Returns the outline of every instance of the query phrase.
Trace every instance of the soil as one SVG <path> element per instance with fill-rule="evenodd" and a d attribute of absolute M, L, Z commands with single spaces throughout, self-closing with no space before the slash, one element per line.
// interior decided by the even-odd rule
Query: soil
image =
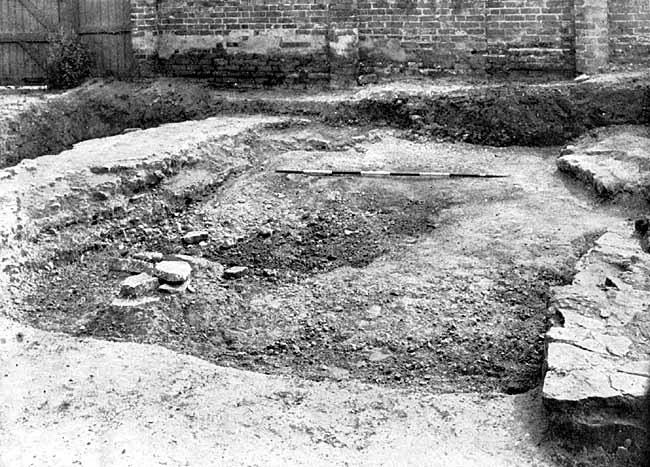
<path fill-rule="evenodd" d="M 329 127 L 305 126 L 259 133 L 247 156 L 257 164 L 207 192 L 174 192 L 177 174 L 162 186 L 141 194 L 126 217 L 90 220 L 69 228 L 69 236 L 57 234 L 49 246 L 52 255 L 31 264 L 32 291 L 22 308 L 22 319 L 37 327 L 85 336 L 163 345 L 219 364 L 274 374 L 293 374 L 315 380 L 353 379 L 395 387 L 420 387 L 427 391 L 526 392 L 540 383 L 548 287 L 570 282 L 573 265 L 607 221 L 619 216 L 585 199 L 577 201 L 554 171 L 554 150 L 502 149 L 443 143 L 416 143 L 401 138 L 399 132 L 382 137 L 358 127 L 344 132 Z M 140 251 L 157 251 L 167 255 L 186 253 L 228 266 L 247 266 L 250 274 L 238 280 L 222 280 L 208 268 L 193 279 L 194 293 L 167 297 L 136 312 L 111 307 L 123 275 L 110 272 L 107 264 L 116 256 L 129 256 Z M 274 167 L 309 167 L 316 166 L 414 170 L 437 167 L 510 173 L 512 178 L 489 181 L 426 181 L 285 176 L 273 173 Z M 179 239 L 185 231 L 207 229 L 211 239 L 203 245 L 184 245 Z M 272 150 L 280 141 L 300 141 L 339 150 Z M 366 141 L 350 147 L 352 139 Z"/>

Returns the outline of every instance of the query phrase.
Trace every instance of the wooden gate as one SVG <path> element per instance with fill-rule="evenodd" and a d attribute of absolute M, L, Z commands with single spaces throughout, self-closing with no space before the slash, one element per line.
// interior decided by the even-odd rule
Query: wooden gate
<path fill-rule="evenodd" d="M 97 76 L 115 76 L 120 77 L 129 75 L 133 66 L 132 55 L 130 11 L 130 0 L 78 0 L 79 28 L 78 30 L 83 42 L 88 45 L 94 56 L 96 68 L 95 72 Z"/>
<path fill-rule="evenodd" d="M 132 66 L 132 55 L 130 29 L 130 0 L 0 0 L 0 84 L 26 84 L 42 82 L 46 75 L 45 67 L 48 47 L 48 40 L 51 35 L 62 30 L 79 34 L 82 41 L 88 45 L 93 54 L 95 65 L 94 75 L 99 76 L 113 75 L 118 76 L 128 75 Z"/>

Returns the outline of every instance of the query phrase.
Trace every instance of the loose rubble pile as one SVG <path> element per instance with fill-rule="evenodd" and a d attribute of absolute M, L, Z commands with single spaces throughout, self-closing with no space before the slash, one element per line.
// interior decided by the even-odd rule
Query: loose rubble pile
<path fill-rule="evenodd" d="M 248 268 L 244 266 L 234 266 L 226 269 L 220 264 L 203 258 L 180 254 L 164 255 L 158 252 L 143 251 L 133 254 L 131 258 L 117 258 L 112 260 L 109 265 L 109 269 L 114 272 L 130 274 L 120 284 L 119 296 L 112 301 L 112 307 L 127 308 L 136 307 L 155 302 L 160 300 L 159 294 L 176 294 L 194 291 L 191 284 L 193 270 L 208 269 L 212 275 L 213 279 L 237 279 L 245 276 L 248 272 Z M 205 244 L 209 237 L 208 231 L 191 231 L 182 237 L 183 242 L 187 244 Z"/>

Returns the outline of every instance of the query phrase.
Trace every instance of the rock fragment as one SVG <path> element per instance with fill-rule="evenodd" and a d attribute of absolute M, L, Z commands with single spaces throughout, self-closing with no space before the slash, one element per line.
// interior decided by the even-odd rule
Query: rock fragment
<path fill-rule="evenodd" d="M 188 233 L 184 235 L 182 239 L 184 243 L 189 244 L 196 244 L 208 240 L 209 236 L 208 231 L 202 230 L 200 231 L 193 231 Z"/>
<path fill-rule="evenodd" d="M 163 261 L 156 264 L 154 271 L 155 276 L 163 281 L 176 284 L 185 282 L 190 276 L 192 269 L 189 263 L 182 261 Z"/>
<path fill-rule="evenodd" d="M 247 267 L 243 266 L 234 266 L 236 267 L 231 267 L 225 270 L 224 273 L 224 277 L 227 279 L 235 279 L 240 278 L 248 274 L 249 269 Z"/>
<path fill-rule="evenodd" d="M 158 287 L 158 291 L 172 294 L 177 294 L 185 292 L 189 288 L 190 284 L 190 280 L 189 279 L 183 283 L 179 284 L 163 284 Z"/>
<path fill-rule="evenodd" d="M 120 295 L 124 297 L 138 297 L 157 289 L 159 284 L 158 279 L 146 273 L 142 273 L 126 278 L 121 284 Z"/>

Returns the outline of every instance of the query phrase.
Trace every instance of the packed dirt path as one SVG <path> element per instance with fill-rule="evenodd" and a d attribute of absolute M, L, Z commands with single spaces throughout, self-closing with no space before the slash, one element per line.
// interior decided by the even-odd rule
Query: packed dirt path
<path fill-rule="evenodd" d="M 2 460 L 8 465 L 100 464 L 141 465 L 150 458 L 171 465 L 553 465 L 544 437 L 545 421 L 535 388 L 540 383 L 548 286 L 570 282 L 573 264 L 607 225 L 625 222 L 628 212 L 601 203 L 556 172 L 557 148 L 499 148 L 413 140 L 405 133 L 384 129 L 328 127 L 306 121 L 253 117 L 173 124 L 81 144 L 59 155 L 26 161 L 1 173 L 5 205 L 0 271 L 7 313 L 22 324 L 2 319 L 1 354 Z M 176 295 L 153 294 L 156 301 L 128 308 L 114 305 L 124 275 L 109 269 L 116 257 L 128 259 L 143 251 L 196 257 L 191 290 Z M 318 178 L 275 174 L 277 167 L 493 172 L 511 175 L 499 180 L 433 180 Z M 216 265 L 248 267 L 248 275 L 234 279 L 223 278 Z M 192 230 L 206 230 L 208 240 L 188 246 L 180 238 Z M 64 331 L 71 338 L 45 331 Z"/>

